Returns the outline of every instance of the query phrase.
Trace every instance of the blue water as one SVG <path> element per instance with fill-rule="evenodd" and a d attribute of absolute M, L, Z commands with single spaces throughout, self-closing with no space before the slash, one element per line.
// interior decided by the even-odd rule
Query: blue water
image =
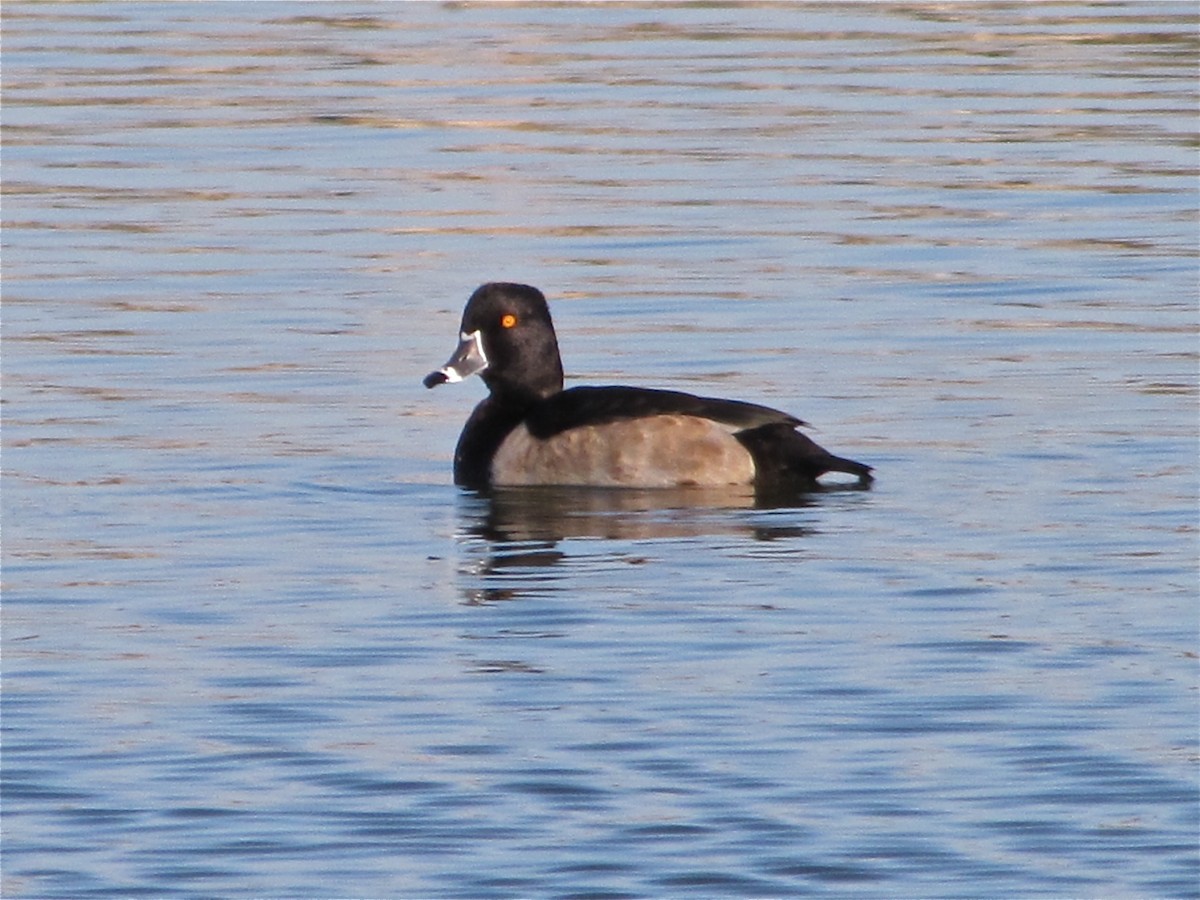
<path fill-rule="evenodd" d="M 839 5 L 5 4 L 4 26 L 2 855 L 3 897 L 1200 897 L 1198 717 L 1196 13 L 1189 4 Z M 452 446 L 482 384 L 423 390 L 419 380 L 453 349 L 462 303 L 480 281 L 527 280 L 550 296 L 570 383 L 641 383 L 771 403 L 815 423 L 821 444 L 877 467 L 872 491 L 830 490 L 783 508 L 741 494 L 542 491 L 478 498 L 450 484 Z"/>

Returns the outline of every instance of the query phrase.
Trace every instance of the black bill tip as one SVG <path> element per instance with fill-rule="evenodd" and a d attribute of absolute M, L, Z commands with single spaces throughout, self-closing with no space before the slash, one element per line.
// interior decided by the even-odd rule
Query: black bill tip
<path fill-rule="evenodd" d="M 427 388 L 432 388 L 448 381 L 448 377 L 443 371 L 440 370 L 429 373 L 423 380 L 423 385 Z"/>

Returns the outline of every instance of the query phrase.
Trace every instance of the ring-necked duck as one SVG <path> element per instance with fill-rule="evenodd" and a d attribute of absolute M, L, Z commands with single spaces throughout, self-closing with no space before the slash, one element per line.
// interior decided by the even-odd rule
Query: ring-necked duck
<path fill-rule="evenodd" d="M 459 346 L 445 366 L 424 378 L 426 388 L 480 374 L 490 393 L 469 416 L 454 454 L 454 482 L 477 490 L 493 485 L 576 485 L 622 487 L 753 485 L 755 489 L 812 488 L 826 472 L 849 473 L 864 487 L 872 481 L 871 466 L 832 455 L 796 429 L 806 423 L 784 412 L 745 402 L 701 397 L 674 391 L 619 386 L 563 388 L 563 368 L 546 298 L 534 286 L 509 283 L 488 283 L 475 290 L 462 317 Z"/>

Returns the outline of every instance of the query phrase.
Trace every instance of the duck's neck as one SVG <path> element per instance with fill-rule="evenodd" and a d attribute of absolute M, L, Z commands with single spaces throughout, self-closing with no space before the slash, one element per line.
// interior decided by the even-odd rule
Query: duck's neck
<path fill-rule="evenodd" d="M 549 375 L 535 382 L 516 384 L 488 379 L 485 371 L 484 380 L 489 389 L 491 400 L 499 407 L 514 411 L 524 411 L 542 401 L 563 391 L 563 378 L 560 370 L 556 376 Z"/>

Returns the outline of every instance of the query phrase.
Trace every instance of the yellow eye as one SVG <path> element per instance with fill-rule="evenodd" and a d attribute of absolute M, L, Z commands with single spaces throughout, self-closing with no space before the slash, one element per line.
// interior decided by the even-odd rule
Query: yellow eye
<path fill-rule="evenodd" d="M 505 314 L 501 319 L 500 324 L 506 329 L 514 327 L 517 323 L 517 317 L 512 314 Z"/>

